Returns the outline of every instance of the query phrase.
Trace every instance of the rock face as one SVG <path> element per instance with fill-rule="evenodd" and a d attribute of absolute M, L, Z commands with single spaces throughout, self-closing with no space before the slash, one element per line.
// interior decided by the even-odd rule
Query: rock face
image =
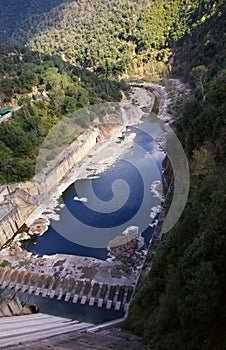
<path fill-rule="evenodd" d="M 139 246 L 139 241 L 141 241 L 141 236 L 139 232 L 139 228 L 135 226 L 130 226 L 132 227 L 129 227 L 119 235 L 108 243 L 108 249 L 111 257 L 112 256 L 113 256 L 118 260 L 122 261 L 127 262 L 132 258 Z"/>
<path fill-rule="evenodd" d="M 29 234 L 35 234 L 42 235 L 48 228 L 48 222 L 46 218 L 40 218 L 36 219 L 30 227 L 29 230 Z"/>
<path fill-rule="evenodd" d="M 94 128 L 89 130 L 80 136 L 77 141 L 73 142 L 70 146 L 58 155 L 52 162 L 33 178 L 39 193 L 42 197 L 47 197 L 50 192 L 57 187 L 60 182 L 68 171 L 86 155 L 88 151 L 94 147 L 97 142 L 97 140 L 99 133 L 99 128 Z"/>
<path fill-rule="evenodd" d="M 109 242 L 109 248 L 110 254 L 117 258 L 117 259 L 121 260 L 130 258 L 135 252 L 138 246 L 138 242 L 137 242 L 136 238 L 129 237 L 122 234 Z"/>
<path fill-rule="evenodd" d="M 24 223 L 28 217 L 52 191 L 56 188 L 67 172 L 89 152 L 97 142 L 99 131 L 98 127 L 93 129 L 89 130 L 63 152 L 46 168 L 35 176 L 32 181 L 0 187 L 0 245 L 2 245 L 13 236 Z"/>

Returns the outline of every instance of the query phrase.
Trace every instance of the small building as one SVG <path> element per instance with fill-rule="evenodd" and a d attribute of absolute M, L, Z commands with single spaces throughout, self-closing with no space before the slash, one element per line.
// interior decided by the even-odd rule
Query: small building
<path fill-rule="evenodd" d="M 13 108 L 12 107 L 8 107 L 0 111 L 0 116 L 3 116 L 8 113 L 12 111 Z"/>

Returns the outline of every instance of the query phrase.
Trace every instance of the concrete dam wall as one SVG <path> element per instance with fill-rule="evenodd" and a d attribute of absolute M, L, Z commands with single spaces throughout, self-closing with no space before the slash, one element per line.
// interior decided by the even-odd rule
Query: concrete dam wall
<path fill-rule="evenodd" d="M 10 269 L 8 268 L 0 268 L 0 288 L 12 288 L 16 291 L 20 290 L 24 292 L 32 293 L 46 297 L 52 298 L 57 297 L 58 300 L 72 301 L 74 303 L 79 303 L 83 304 L 87 303 L 91 306 L 96 305 L 99 307 L 104 307 L 108 309 L 114 308 L 116 310 L 127 309 L 133 293 L 133 287 L 129 286 L 121 286 L 102 283 L 98 283 L 92 280 L 81 280 L 73 278 L 63 278 L 52 276 L 43 275 L 35 273 Z"/>

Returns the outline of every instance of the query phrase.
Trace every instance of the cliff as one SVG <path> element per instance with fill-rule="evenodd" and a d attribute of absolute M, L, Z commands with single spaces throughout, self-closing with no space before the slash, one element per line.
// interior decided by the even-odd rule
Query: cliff
<path fill-rule="evenodd" d="M 96 144 L 100 140 L 108 138 L 111 134 L 111 130 L 114 130 L 117 124 L 114 124 L 110 129 L 109 126 L 107 132 L 103 133 L 103 126 L 90 129 L 83 134 L 75 141 L 71 144 L 53 160 L 50 164 L 37 174 L 36 174 L 32 180 L 24 183 L 12 184 L 0 187 L 0 244 L 2 245 L 12 237 L 24 223 L 31 213 L 55 190 L 67 173 L 75 164 L 79 163 Z M 118 124 L 121 124 L 120 119 Z"/>

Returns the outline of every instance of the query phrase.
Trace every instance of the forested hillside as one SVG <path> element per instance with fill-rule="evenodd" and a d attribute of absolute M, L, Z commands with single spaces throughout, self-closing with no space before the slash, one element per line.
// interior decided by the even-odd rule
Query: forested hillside
<path fill-rule="evenodd" d="M 164 236 L 155 252 L 150 273 L 145 284 L 139 285 L 125 327 L 142 336 L 152 350 L 224 350 L 226 342 L 226 269 L 225 214 L 226 136 L 225 113 L 226 108 L 225 59 L 225 29 L 226 5 L 224 0 L 164 0 L 142 0 L 100 1 L 96 0 L 60 1 L 29 1 L 3 0 L 0 4 L 2 23 L 2 42 L 12 38 L 16 44 L 28 46 L 28 48 L 2 44 L 0 54 L 0 96 L 2 109 L 13 103 L 23 106 L 8 123 L 0 123 L 0 182 L 20 181 L 31 177 L 39 146 L 51 127 L 65 115 L 88 104 L 107 101 L 118 101 L 120 97 L 119 89 L 126 89 L 125 84 L 108 80 L 103 77 L 163 77 L 166 73 L 190 83 L 192 91 L 190 99 L 181 97 L 169 107 L 175 116 L 174 126 L 188 157 L 191 174 L 191 182 L 189 198 L 182 216 L 174 228 Z M 77 120 L 78 134 L 89 125 L 90 120 Z"/>
<path fill-rule="evenodd" d="M 175 349 L 192 350 L 225 350 L 226 338 L 226 235 L 225 204 L 226 144 L 225 140 L 226 132 L 226 122 L 225 113 L 226 109 L 225 46 L 223 35 L 225 28 L 225 5 L 217 7 L 217 12 L 203 23 L 196 27 L 175 46 L 175 61 L 173 70 L 190 81 L 193 92 L 192 97 L 188 100 L 182 100 L 171 106 L 176 116 L 175 126 L 189 159 L 191 175 L 190 193 L 186 207 L 179 221 L 173 229 L 165 235 L 156 252 L 151 271 L 145 286 L 139 286 L 125 326 L 143 337 L 152 349 L 171 350 Z M 203 13 L 205 17 L 205 9 L 200 9 Z"/>
<path fill-rule="evenodd" d="M 194 1 L 168 0 L 164 1 L 160 0 L 153 1 L 143 0 L 123 0 L 117 1 L 82 0 L 66 2 L 41 15 L 30 16 L 12 35 L 13 42 L 20 45 L 26 45 L 35 50 L 59 55 L 79 66 L 92 69 L 99 74 L 110 76 L 145 75 L 149 74 L 156 75 L 163 74 L 166 70 L 165 62 L 171 57 L 173 43 L 185 34 L 189 32 L 192 26 L 204 21 L 215 11 L 214 2 L 199 0 Z M 206 12 L 205 19 L 201 14 L 198 9 L 204 4 Z"/>
<path fill-rule="evenodd" d="M 61 0 L 47 1 L 33 1 L 3 0 L 0 5 L 1 20 L 0 41 L 12 41 L 19 45 L 26 45 L 33 49 L 38 51 L 61 56 L 66 60 L 81 67 L 91 69 L 101 75 L 114 77 L 118 76 L 145 75 L 161 75 L 167 72 L 166 62 L 172 57 L 174 44 L 179 39 L 188 34 L 192 28 L 206 21 L 215 11 L 219 1 L 189 0 L 163 1 L 135 0 L 105 1 L 93 0 L 65 1 Z"/>
<path fill-rule="evenodd" d="M 22 23 L 32 15 L 39 15 L 43 13 L 47 12 L 56 7 L 62 3 L 69 0 L 25 0 L 21 1 L 15 0 L 0 0 L 0 24 L 1 22 L 0 31 L 0 44 L 11 40 L 12 34 L 19 28 Z"/>
<path fill-rule="evenodd" d="M 21 106 L 19 110 L 13 113 L 13 117 L 8 121 L 0 123 L 0 183 L 9 182 L 16 182 L 30 178 L 34 173 L 35 160 L 40 146 L 44 138 L 52 126 L 65 116 L 87 105 L 110 101 L 119 101 L 121 97 L 120 89 L 127 89 L 124 84 L 105 79 L 101 79 L 91 72 L 73 66 L 57 57 L 50 56 L 10 45 L 0 45 L 0 104 L 2 108 L 8 105 Z M 91 120 L 84 119 L 85 115 L 82 119 L 77 118 L 77 136 L 90 124 Z"/>

